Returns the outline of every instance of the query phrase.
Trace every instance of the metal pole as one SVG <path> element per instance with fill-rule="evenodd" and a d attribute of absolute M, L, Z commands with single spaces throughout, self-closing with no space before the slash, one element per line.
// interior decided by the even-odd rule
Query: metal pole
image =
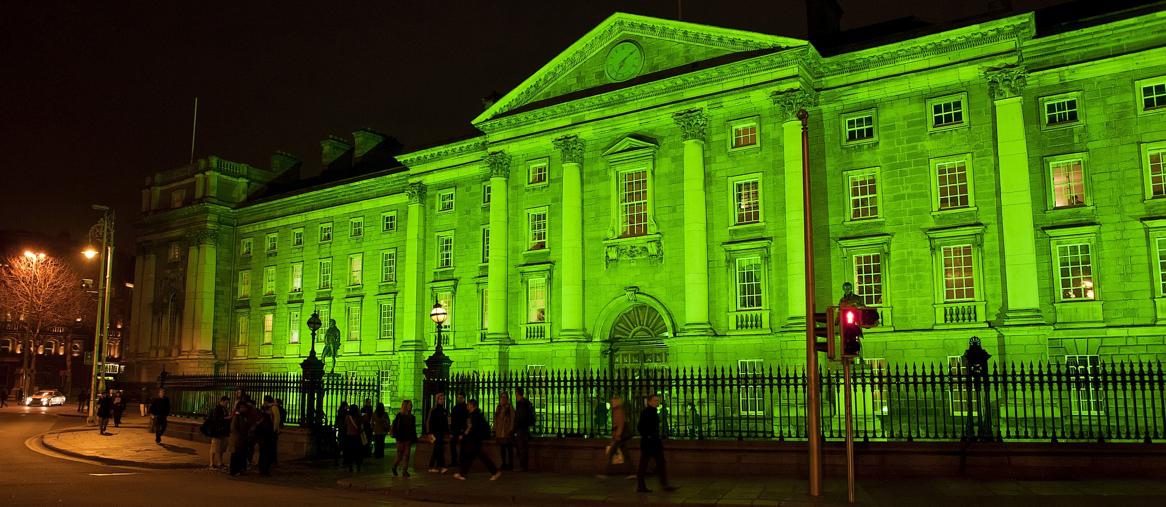
<path fill-rule="evenodd" d="M 105 360 L 108 355 L 107 349 L 108 345 L 110 302 L 110 293 L 113 251 L 114 251 L 112 236 L 108 242 L 106 254 L 106 260 L 102 314 L 102 330 L 100 348 L 101 355 L 100 360 L 102 367 L 99 378 L 99 389 L 105 390 Z M 112 223 L 112 217 L 107 218 L 107 224 Z M 108 229 L 112 233 L 112 226 Z"/>
<path fill-rule="evenodd" d="M 847 474 L 847 483 L 848 503 L 855 503 L 855 469 L 854 460 L 852 411 L 851 372 L 853 359 L 848 357 L 843 360 L 844 386 L 845 417 Z"/>
<path fill-rule="evenodd" d="M 97 398 L 101 333 L 103 326 L 103 311 L 104 285 L 106 281 L 106 273 L 107 265 L 105 257 L 107 253 L 106 217 L 104 215 L 99 222 L 102 234 L 101 245 L 101 253 L 97 292 L 97 307 L 94 339 L 92 351 L 93 358 L 92 371 L 89 393 L 87 423 L 91 425 L 96 424 L 95 403 Z"/>
<path fill-rule="evenodd" d="M 820 436 L 820 399 L 815 330 L 815 300 L 812 211 L 811 203 L 808 129 L 808 114 L 805 109 L 800 109 L 796 114 L 802 125 L 802 170 L 805 278 L 806 329 L 806 366 L 807 384 L 806 409 L 809 462 L 810 495 L 819 497 L 821 493 L 822 454 Z"/>

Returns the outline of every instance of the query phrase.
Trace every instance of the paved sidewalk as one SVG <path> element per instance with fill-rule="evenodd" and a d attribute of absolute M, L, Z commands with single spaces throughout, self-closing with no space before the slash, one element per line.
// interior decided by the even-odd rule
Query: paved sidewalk
<path fill-rule="evenodd" d="M 110 465 L 150 468 L 205 468 L 207 464 L 205 445 L 185 440 L 164 437 L 161 445 L 154 442 L 154 435 L 149 430 L 145 418 L 136 415 L 129 424 L 124 419 L 121 427 L 115 428 L 111 423 L 107 430 L 108 435 L 100 435 L 96 427 L 82 425 L 41 435 L 41 444 L 49 450 L 69 456 L 91 460 Z"/>

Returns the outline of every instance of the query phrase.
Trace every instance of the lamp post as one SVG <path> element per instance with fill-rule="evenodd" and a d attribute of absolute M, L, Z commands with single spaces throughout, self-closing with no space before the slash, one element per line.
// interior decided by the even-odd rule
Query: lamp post
<path fill-rule="evenodd" d="M 319 428 L 322 424 L 323 402 L 323 390 L 322 381 L 324 373 L 324 363 L 317 357 L 315 349 L 316 335 L 322 324 L 318 312 L 313 312 L 306 323 L 311 333 L 311 349 L 309 355 L 301 364 L 302 376 L 300 393 L 301 397 L 300 410 L 300 417 L 301 425 L 310 431 L 308 455 L 313 457 L 317 456 L 321 447 L 322 432 Z"/>
<path fill-rule="evenodd" d="M 435 323 L 435 352 L 426 359 L 425 380 L 423 392 L 423 413 L 427 414 L 431 405 L 431 401 L 436 394 L 444 390 L 445 384 L 448 380 L 452 360 L 443 353 L 442 329 L 449 316 L 447 310 L 436 299 L 429 318 Z M 429 432 L 428 427 L 423 430 Z"/>
<path fill-rule="evenodd" d="M 89 260 L 100 254 L 100 272 L 97 291 L 98 297 L 93 352 L 93 365 L 89 399 L 88 424 L 96 424 L 95 403 L 98 392 L 104 388 L 103 354 L 108 333 L 109 292 L 112 264 L 114 224 L 115 216 L 113 210 L 107 206 L 93 204 L 92 209 L 104 212 L 101 218 L 90 230 L 90 240 L 101 244 L 100 250 L 95 252 L 93 248 L 86 249 L 83 253 Z"/>

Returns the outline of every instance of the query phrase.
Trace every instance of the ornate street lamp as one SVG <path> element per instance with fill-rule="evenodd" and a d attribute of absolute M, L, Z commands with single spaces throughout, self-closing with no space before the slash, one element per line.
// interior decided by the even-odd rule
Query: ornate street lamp
<path fill-rule="evenodd" d="M 317 311 L 312 314 L 306 323 L 311 332 L 311 348 L 309 357 L 316 357 L 315 344 L 317 331 L 323 326 Z"/>
<path fill-rule="evenodd" d="M 309 429 L 313 433 L 310 442 L 309 455 L 316 456 L 324 446 L 320 442 L 323 432 L 319 430 L 322 422 L 324 392 L 323 387 L 324 363 L 317 357 L 315 349 L 316 335 L 322 324 L 318 312 L 314 312 L 306 322 L 311 334 L 311 349 L 309 355 L 301 364 L 302 373 L 300 395 L 301 395 L 300 412 L 301 426 Z"/>
<path fill-rule="evenodd" d="M 81 253 L 88 259 L 98 258 L 100 263 L 97 291 L 97 312 L 93 350 L 93 367 L 90 381 L 88 424 L 92 425 L 96 424 L 96 402 L 99 392 L 104 391 L 104 362 L 109 331 L 110 288 L 114 245 L 115 215 L 114 210 L 107 206 L 94 204 L 91 209 L 102 212 L 102 216 L 97 223 L 90 228 L 89 234 L 91 243 L 100 245 L 100 249 L 89 247 Z"/>
<path fill-rule="evenodd" d="M 448 379 L 452 360 L 443 353 L 442 329 L 449 316 L 447 310 L 436 299 L 429 316 L 434 323 L 436 332 L 434 353 L 425 360 L 426 366 L 424 373 L 425 377 L 423 403 L 423 413 L 427 413 L 432 405 L 431 401 L 438 392 L 443 392 Z M 428 427 L 423 427 L 424 431 L 428 431 Z"/>
<path fill-rule="evenodd" d="M 435 323 L 436 331 L 436 342 L 435 355 L 443 355 L 442 332 L 443 324 L 448 318 L 448 313 L 440 303 L 439 301 L 435 300 L 435 303 L 430 313 L 431 320 Z"/>

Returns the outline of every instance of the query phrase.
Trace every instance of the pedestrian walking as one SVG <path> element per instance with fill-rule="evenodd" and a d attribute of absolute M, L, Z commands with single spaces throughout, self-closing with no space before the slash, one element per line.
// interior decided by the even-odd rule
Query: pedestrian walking
<path fill-rule="evenodd" d="M 139 393 L 139 408 L 141 417 L 146 417 L 148 414 L 149 398 L 148 391 L 146 387 L 141 387 Z"/>
<path fill-rule="evenodd" d="M 118 390 L 114 392 L 113 409 L 113 419 L 115 428 L 120 427 L 120 423 L 126 407 L 124 395 L 122 390 Z"/>
<path fill-rule="evenodd" d="M 103 435 L 107 435 L 107 429 L 109 421 L 113 413 L 113 400 L 111 391 L 110 392 L 102 393 L 98 401 L 97 416 L 99 419 L 99 434 Z"/>
<path fill-rule="evenodd" d="M 446 439 L 450 429 L 450 421 L 445 406 L 446 398 L 444 393 L 440 392 L 435 395 L 435 404 L 430 410 L 425 424 L 430 440 L 433 444 L 433 448 L 429 462 L 428 471 L 432 473 L 445 473 L 447 470 L 445 458 L 445 449 Z"/>
<path fill-rule="evenodd" d="M 396 441 L 396 459 L 392 468 L 393 476 L 397 475 L 398 466 L 402 466 L 402 476 L 410 477 L 409 470 L 412 446 L 417 440 L 416 418 L 412 413 L 412 400 L 403 400 L 399 412 L 392 421 L 392 433 Z"/>
<path fill-rule="evenodd" d="M 499 446 L 501 463 L 500 470 L 513 470 L 514 436 L 514 410 L 508 393 L 504 391 L 499 394 L 499 402 L 496 408 L 493 419 L 494 437 Z"/>
<path fill-rule="evenodd" d="M 165 431 L 167 426 L 167 420 L 170 414 L 171 407 L 169 398 L 165 395 L 165 389 L 158 389 L 156 398 L 151 402 L 150 413 L 153 419 L 153 427 L 155 435 L 155 442 L 161 445 L 161 438 Z"/>
<path fill-rule="evenodd" d="M 256 428 L 255 436 L 258 446 L 259 457 L 258 464 L 260 475 L 265 476 L 270 475 L 270 470 L 274 460 L 276 440 L 276 429 L 279 423 L 278 419 L 279 415 L 274 405 L 274 400 L 270 395 L 266 395 L 260 413 L 261 417 Z"/>
<path fill-rule="evenodd" d="M 529 445 L 531 434 L 536 422 L 535 406 L 525 397 L 524 388 L 518 387 L 515 391 L 516 405 L 515 410 L 514 439 L 518 460 L 517 471 L 527 471 L 529 464 Z"/>
<path fill-rule="evenodd" d="M 250 454 L 251 442 L 254 430 L 254 413 L 255 409 L 251 403 L 245 402 L 237 402 L 231 418 L 230 429 L 230 439 L 229 446 L 231 450 L 229 471 L 230 475 L 235 476 L 244 472 L 247 466 Z"/>
<path fill-rule="evenodd" d="M 84 413 L 86 410 L 86 406 L 89 400 L 89 392 L 87 388 L 81 392 L 79 399 L 78 397 L 77 413 Z M 7 391 L 6 388 L 3 392 L 5 396 L 0 396 L 1 397 L 6 397 Z"/>
<path fill-rule="evenodd" d="M 656 473 L 659 478 L 662 488 L 666 491 L 672 491 L 676 489 L 668 483 L 666 472 L 666 462 L 664 457 L 662 439 L 660 418 L 656 408 L 660 406 L 660 399 L 658 395 L 650 394 L 647 400 L 647 404 L 641 413 L 638 425 L 638 429 L 641 436 L 640 458 L 637 475 L 637 492 L 652 492 L 646 486 L 645 479 L 648 459 L 654 460 L 656 467 Z"/>
<path fill-rule="evenodd" d="M 370 398 L 366 398 L 362 406 L 360 411 L 362 427 L 362 432 L 364 435 L 364 452 L 366 457 L 372 455 L 372 445 L 373 441 L 372 420 L 375 409 Z"/>
<path fill-rule="evenodd" d="M 459 458 L 459 454 L 461 450 L 461 443 L 468 424 L 469 413 L 465 396 L 463 393 L 458 393 L 455 397 L 455 403 L 450 412 L 450 440 L 449 444 L 450 460 L 449 465 L 452 467 L 460 467 L 461 460 Z"/>
<path fill-rule="evenodd" d="M 454 478 L 458 480 L 465 480 L 473 461 L 477 459 L 483 463 L 491 474 L 490 480 L 497 480 L 502 475 L 488 455 L 482 452 L 483 442 L 489 438 L 491 434 L 489 426 L 484 416 L 478 406 L 477 400 L 470 400 L 466 405 L 468 416 L 467 424 L 462 439 L 461 459 L 459 473 L 454 473 Z"/>
<path fill-rule="evenodd" d="M 348 415 L 349 406 L 347 402 L 342 400 L 338 408 L 334 421 L 334 425 L 337 432 L 337 447 L 338 451 L 334 458 L 336 466 L 342 466 L 341 459 L 348 449 L 347 440 L 346 422 Z"/>
<path fill-rule="evenodd" d="M 226 444 L 231 432 L 230 424 L 231 420 L 229 408 L 230 398 L 226 396 L 222 396 L 219 401 L 212 409 L 205 421 L 201 430 L 204 435 L 210 438 L 210 445 L 209 450 L 210 458 L 209 469 L 219 469 L 225 466 L 223 456 L 226 450 Z"/>
<path fill-rule="evenodd" d="M 373 439 L 374 449 L 373 456 L 377 459 L 382 459 L 384 455 L 385 442 L 390 430 L 391 423 L 387 414 L 383 403 L 378 402 L 374 411 L 372 424 L 373 426 Z"/>
<path fill-rule="evenodd" d="M 611 400 L 611 421 L 612 427 L 611 440 L 605 451 L 606 468 L 611 468 L 611 465 L 628 465 L 628 457 L 626 446 L 627 442 L 631 440 L 633 434 L 627 419 L 625 403 L 621 396 L 614 396 Z"/>
<path fill-rule="evenodd" d="M 349 472 L 360 472 L 362 467 L 365 450 L 367 443 L 364 436 L 362 419 L 359 408 L 354 404 L 348 407 L 348 415 L 343 419 L 344 423 L 343 430 L 345 434 L 344 464 Z"/>

